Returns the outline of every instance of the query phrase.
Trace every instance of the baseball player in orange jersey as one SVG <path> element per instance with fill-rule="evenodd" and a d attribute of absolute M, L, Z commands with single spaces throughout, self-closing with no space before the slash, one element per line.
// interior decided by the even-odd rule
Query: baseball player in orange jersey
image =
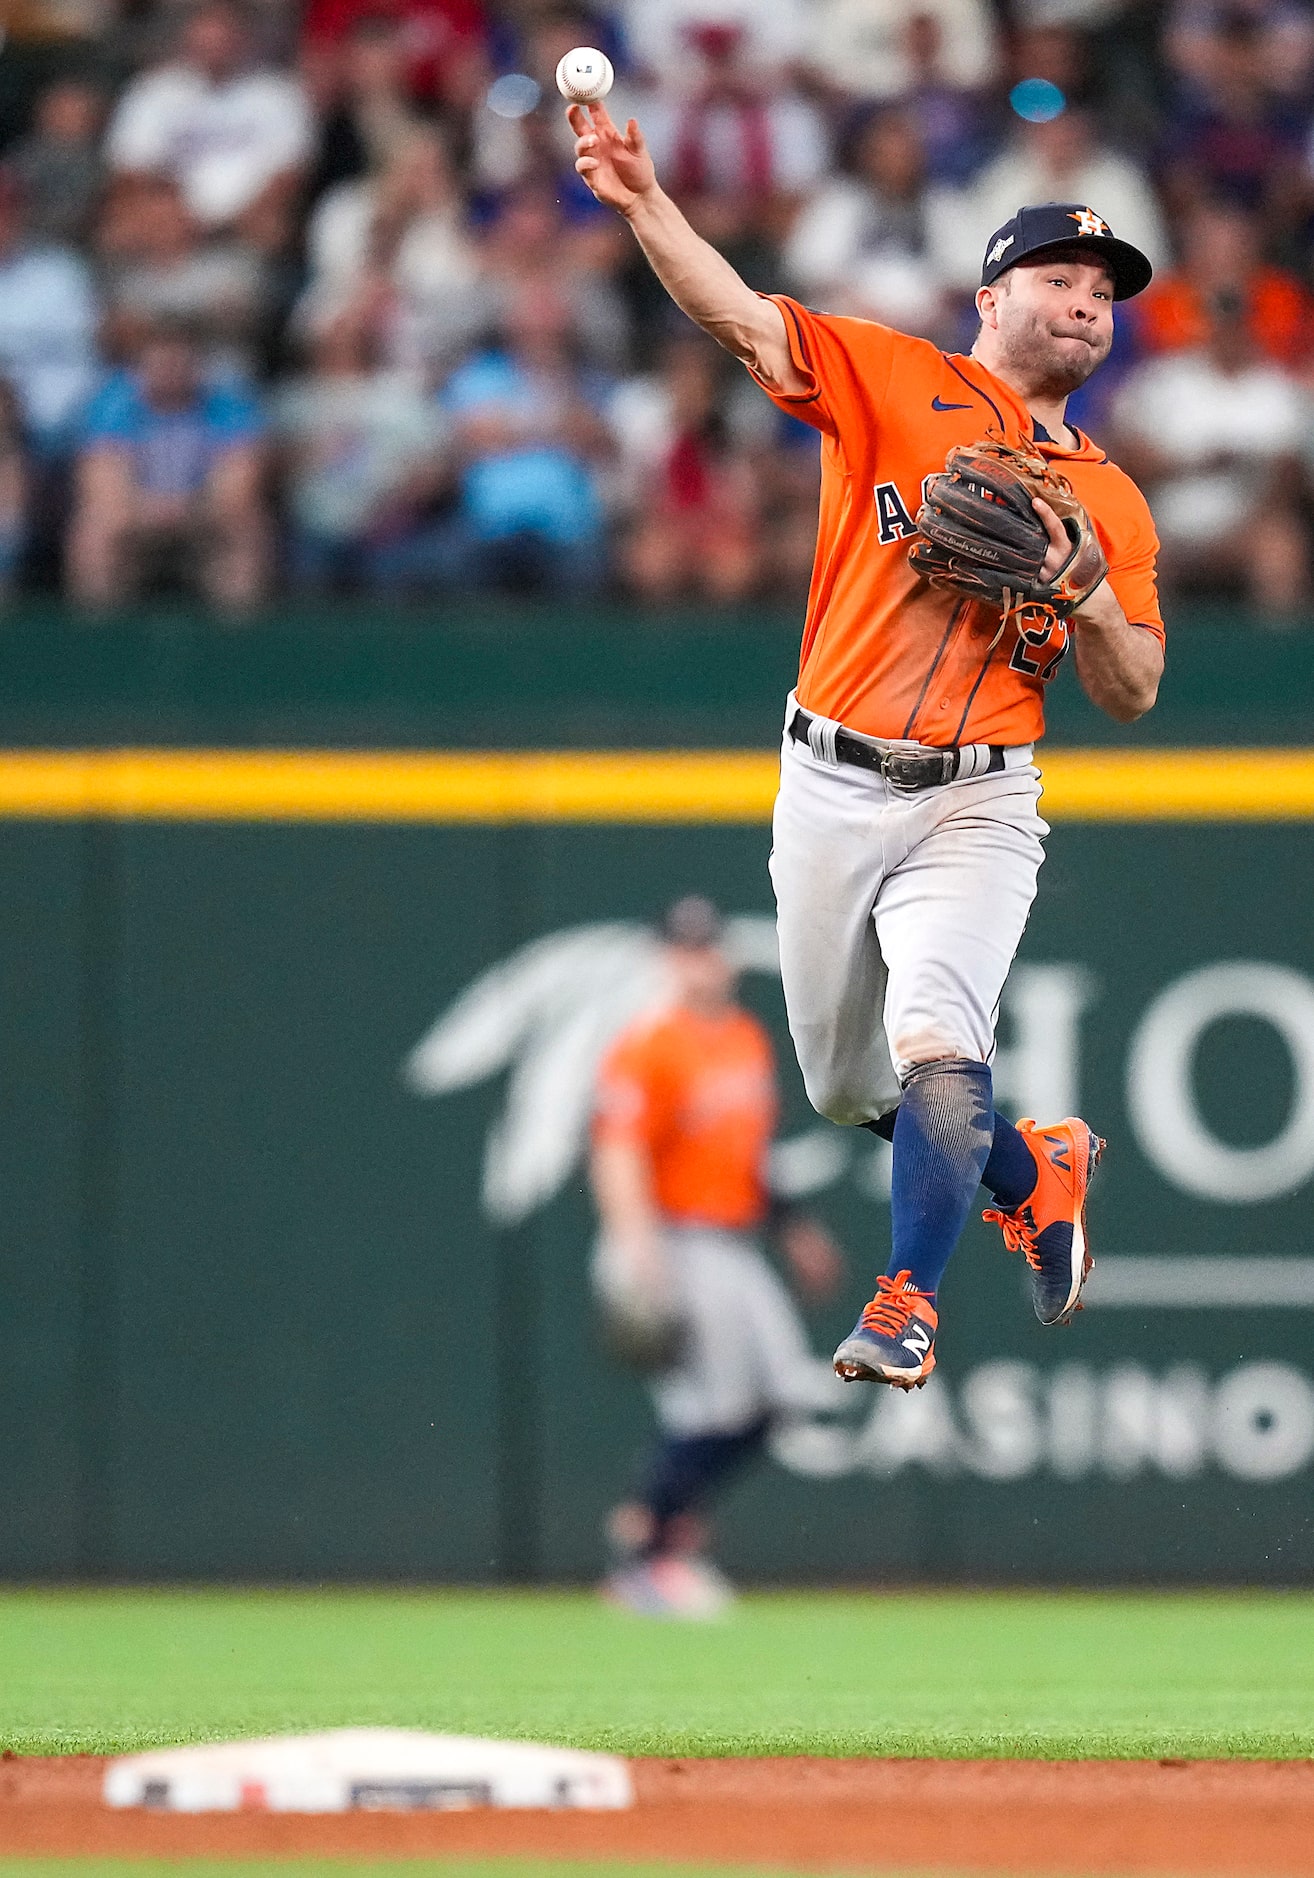
<path fill-rule="evenodd" d="M 918 1386 L 934 1367 L 938 1286 L 980 1183 L 996 1200 L 987 1214 L 1027 1260 L 1035 1312 L 1044 1324 L 1066 1321 L 1077 1306 L 1090 1261 L 1083 1220 L 1087 1188 L 1103 1144 L 1080 1118 L 1014 1125 L 994 1109 L 990 1067 L 998 1002 L 1034 896 L 1045 834 L 1032 748 L 1043 732 L 1044 691 L 1070 644 L 1085 693 L 1118 721 L 1132 722 L 1154 704 L 1163 664 L 1163 630 L 1155 589 L 1156 538 L 1146 503 L 1130 480 L 1065 419 L 1066 401 L 1110 352 L 1115 303 L 1149 284 L 1150 263 L 1085 204 L 1026 205 L 990 239 L 976 302 L 981 327 L 970 354 L 958 357 L 872 322 L 815 313 L 784 296 L 755 294 L 661 191 L 637 123 L 620 132 L 602 105 L 570 107 L 578 170 L 597 197 L 623 215 L 676 304 L 745 364 L 774 402 L 820 431 L 822 470 L 818 544 L 796 691 L 788 702 L 771 860 L 788 1019 L 810 1099 L 822 1114 L 892 1139 L 892 1262 L 834 1362 L 843 1378 Z M 908 560 L 925 481 L 943 471 L 948 451 L 988 436 L 1046 459 L 1069 482 L 1108 572 L 1067 617 L 979 603 L 921 577 Z M 1040 575 L 1061 581 L 1075 550 L 1052 507 L 1034 504 L 1050 539 Z"/>
<path fill-rule="evenodd" d="M 719 915 L 709 901 L 691 895 L 672 906 L 662 927 L 673 998 L 666 1006 L 632 1023 L 614 1042 L 599 1069 L 589 1170 L 601 1224 L 593 1281 L 612 1341 L 648 1370 L 661 1435 L 635 1498 L 612 1515 L 611 1538 L 621 1558 L 606 1587 L 613 1598 L 648 1615 L 714 1616 L 729 1599 L 724 1579 L 699 1556 L 699 1512 L 712 1493 L 760 1451 L 771 1430 L 792 1415 L 826 1406 L 836 1383 L 812 1352 L 789 1295 L 761 1248 L 768 1221 L 797 1282 L 811 1295 L 824 1294 L 839 1278 L 838 1254 L 825 1231 L 802 1215 L 773 1208 L 765 1175 L 778 1107 L 773 1050 L 762 1024 L 734 1001 L 734 968 L 722 947 Z"/>

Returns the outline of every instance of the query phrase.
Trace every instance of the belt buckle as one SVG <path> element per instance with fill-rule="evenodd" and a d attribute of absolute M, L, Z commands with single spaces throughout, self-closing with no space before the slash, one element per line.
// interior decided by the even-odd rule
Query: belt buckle
<path fill-rule="evenodd" d="M 941 784 L 948 780 L 947 752 L 913 752 L 889 750 L 882 753 L 881 774 L 890 787 L 903 793 L 915 793 L 923 789 Z"/>

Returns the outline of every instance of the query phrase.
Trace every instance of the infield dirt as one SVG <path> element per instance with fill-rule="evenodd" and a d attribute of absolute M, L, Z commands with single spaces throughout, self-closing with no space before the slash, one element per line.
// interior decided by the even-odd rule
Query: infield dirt
<path fill-rule="evenodd" d="M 101 1804 L 102 1757 L 5 1757 L 0 1763 L 0 1856 L 207 1858 L 427 1858 L 528 1857 L 776 1865 L 822 1871 L 918 1870 L 1065 1874 L 1207 1874 L 1230 1878 L 1314 1878 L 1314 1761 L 1225 1762 L 768 1759 L 640 1759 L 632 1762 L 638 1797 L 634 1810 L 617 1813 L 486 1812 L 277 1815 L 257 1811 L 199 1816 L 112 1810 Z"/>

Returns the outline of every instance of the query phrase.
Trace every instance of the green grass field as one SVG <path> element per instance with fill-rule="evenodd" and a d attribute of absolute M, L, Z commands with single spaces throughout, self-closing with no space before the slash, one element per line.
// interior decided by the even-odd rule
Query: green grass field
<path fill-rule="evenodd" d="M 0 1593 L 0 1746 L 23 1752 L 119 1751 L 150 1745 L 354 1724 L 385 1724 L 548 1740 L 638 1754 L 860 1754 L 1074 1756 L 1308 1756 L 1314 1753 L 1314 1597 L 1301 1594 L 844 1594 L 755 1596 L 716 1626 L 660 1625 L 613 1612 L 585 1594 L 150 1590 L 63 1592 L 36 1590 Z"/>

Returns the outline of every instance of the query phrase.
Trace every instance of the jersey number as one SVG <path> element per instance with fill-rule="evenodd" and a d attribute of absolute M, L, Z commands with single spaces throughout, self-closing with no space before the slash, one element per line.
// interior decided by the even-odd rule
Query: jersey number
<path fill-rule="evenodd" d="M 1009 662 L 1012 670 L 1045 683 L 1052 679 L 1068 648 L 1069 638 L 1067 621 L 1053 620 L 1030 626 L 1022 626 Z"/>

